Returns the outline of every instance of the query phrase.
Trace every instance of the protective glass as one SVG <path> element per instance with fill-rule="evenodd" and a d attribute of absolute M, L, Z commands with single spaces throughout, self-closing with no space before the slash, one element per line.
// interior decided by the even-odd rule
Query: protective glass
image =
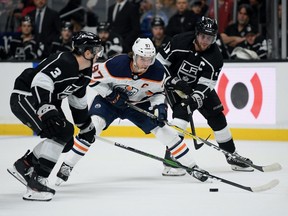
<path fill-rule="evenodd" d="M 100 45 L 98 46 L 93 47 L 92 51 L 94 55 L 97 55 L 97 57 L 102 57 L 104 51 L 104 47 Z"/>
<path fill-rule="evenodd" d="M 202 41 L 206 41 L 204 42 L 211 44 L 215 42 L 216 40 L 216 36 L 214 36 L 202 33 L 199 33 L 198 35 L 198 39 Z"/>
<path fill-rule="evenodd" d="M 141 64 L 150 66 L 150 65 L 154 64 L 155 60 L 155 56 L 151 57 L 146 57 L 140 56 L 136 54 L 135 56 L 135 60 L 136 62 Z"/>

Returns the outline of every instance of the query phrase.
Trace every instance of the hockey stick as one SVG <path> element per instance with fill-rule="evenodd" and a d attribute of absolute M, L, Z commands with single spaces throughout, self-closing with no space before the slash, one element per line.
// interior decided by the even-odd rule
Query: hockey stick
<path fill-rule="evenodd" d="M 197 135 L 196 134 L 193 118 L 193 111 L 192 113 L 189 106 L 187 106 L 187 109 L 189 117 L 189 121 L 191 129 L 193 135 Z M 198 145 L 197 139 L 194 139 L 193 137 L 194 148 L 197 150 L 201 148 L 204 144 L 205 143 L 199 143 Z M 176 94 L 182 98 L 187 98 L 187 95 L 182 92 L 183 91 L 178 90 L 174 90 L 175 93 L 176 91 Z"/>
<path fill-rule="evenodd" d="M 256 165 L 245 160 L 240 157 L 228 152 L 221 148 L 208 141 L 206 138 L 206 140 L 193 134 L 188 131 L 184 130 L 181 128 L 168 122 L 165 122 L 167 125 L 186 135 L 192 137 L 190 138 L 196 139 L 213 148 L 223 153 L 229 157 L 231 157 L 235 159 L 240 162 L 241 162 L 258 170 L 262 172 L 268 172 L 280 170 L 282 169 L 281 165 L 279 163 L 275 163 L 268 165 L 264 166 Z M 146 115 L 151 118 L 155 119 L 158 117 L 157 116 L 132 104 L 128 103 L 128 106 Z"/>
<path fill-rule="evenodd" d="M 223 153 L 227 156 L 233 158 L 238 161 L 256 169 L 262 172 L 266 172 L 277 171 L 282 169 L 281 165 L 279 163 L 275 163 L 268 165 L 264 166 L 256 165 L 245 160 L 240 157 L 235 155 L 232 153 L 228 152 L 223 149 L 212 143 L 207 140 L 205 140 L 202 138 L 194 135 L 189 132 L 167 122 L 167 125 L 174 128 L 180 132 L 181 132 L 184 134 L 197 139 L 207 145 Z"/>
<path fill-rule="evenodd" d="M 232 186 L 248 191 L 253 192 L 260 192 L 268 190 L 273 188 L 279 184 L 279 180 L 275 179 L 263 185 L 259 186 L 251 187 L 242 185 L 222 178 L 212 175 L 209 173 L 204 173 L 205 171 L 196 170 L 192 168 L 187 167 L 183 165 L 178 162 L 171 160 L 162 158 L 131 147 L 130 146 L 126 146 L 117 142 L 112 141 L 101 137 L 97 137 L 97 139 L 106 143 L 111 144 L 117 147 L 136 153 L 156 160 L 167 163 L 173 167 L 182 168 L 186 170 L 187 172 L 191 172 L 196 171 L 201 173 L 209 178 L 213 180 L 219 181 Z"/>
<path fill-rule="evenodd" d="M 188 112 L 190 125 L 192 134 L 195 136 L 196 136 L 196 134 L 193 118 L 193 114 L 190 109 L 188 105 L 189 112 L 188 110 Z M 192 138 L 194 144 L 194 148 L 197 150 L 201 148 L 204 144 L 202 141 L 202 143 L 198 143 L 197 140 L 197 139 Z"/>

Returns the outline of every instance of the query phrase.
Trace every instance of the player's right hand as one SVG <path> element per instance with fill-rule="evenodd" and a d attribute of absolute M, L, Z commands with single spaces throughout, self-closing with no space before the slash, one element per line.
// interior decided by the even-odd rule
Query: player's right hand
<path fill-rule="evenodd" d="M 182 92 L 187 95 L 191 94 L 193 91 L 193 90 L 186 81 L 183 80 L 177 77 L 174 77 L 170 82 L 170 88 L 171 90 L 171 85 L 174 89 L 172 90 L 178 90 Z"/>
<path fill-rule="evenodd" d="M 106 97 L 106 98 L 111 104 L 120 109 L 124 109 L 124 108 L 128 107 L 127 103 L 126 103 L 128 99 L 128 98 L 127 94 L 123 92 L 119 89 L 115 88 L 117 89 L 114 89 L 112 93 L 107 96 Z"/>
<path fill-rule="evenodd" d="M 43 123 L 43 131 L 41 135 L 46 137 L 49 138 L 55 137 L 60 131 L 61 134 L 61 128 L 65 127 L 65 120 L 62 118 L 61 118 L 60 114 L 54 105 L 48 104 L 44 104 L 38 109 L 37 113 L 39 117 Z"/>

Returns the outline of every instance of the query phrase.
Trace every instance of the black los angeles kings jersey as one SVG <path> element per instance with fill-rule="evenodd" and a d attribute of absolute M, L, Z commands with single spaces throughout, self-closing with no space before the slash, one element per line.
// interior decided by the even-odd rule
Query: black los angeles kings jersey
<path fill-rule="evenodd" d="M 13 92 L 27 96 L 32 95 L 35 100 L 35 109 L 37 109 L 44 104 L 52 104 L 59 108 L 60 108 L 63 99 L 68 97 L 68 100 L 74 121 L 77 124 L 81 123 L 87 119 L 87 111 L 88 109 L 86 95 L 86 88 L 90 81 L 92 72 L 92 66 L 83 70 L 79 71 L 79 66 L 75 56 L 70 52 L 62 52 L 60 53 L 51 55 L 40 63 L 36 68 L 29 68 L 23 71 L 21 75 L 16 79 Z"/>
<path fill-rule="evenodd" d="M 173 37 L 169 44 L 157 54 L 157 58 L 168 70 L 168 75 L 173 78 L 177 77 L 189 83 L 192 89 L 196 92 L 203 96 L 203 100 L 207 96 L 209 92 L 213 90 L 215 86 L 220 72 L 223 66 L 223 58 L 218 47 L 215 43 L 211 45 L 208 49 L 203 52 L 196 52 L 194 46 L 195 36 L 195 32 L 188 32 L 180 34 Z"/>

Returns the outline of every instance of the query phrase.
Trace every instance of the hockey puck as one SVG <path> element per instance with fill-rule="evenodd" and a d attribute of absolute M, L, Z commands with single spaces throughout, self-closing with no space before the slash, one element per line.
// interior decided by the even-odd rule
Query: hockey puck
<path fill-rule="evenodd" d="M 218 188 L 210 188 L 209 191 L 212 192 L 218 192 Z"/>

